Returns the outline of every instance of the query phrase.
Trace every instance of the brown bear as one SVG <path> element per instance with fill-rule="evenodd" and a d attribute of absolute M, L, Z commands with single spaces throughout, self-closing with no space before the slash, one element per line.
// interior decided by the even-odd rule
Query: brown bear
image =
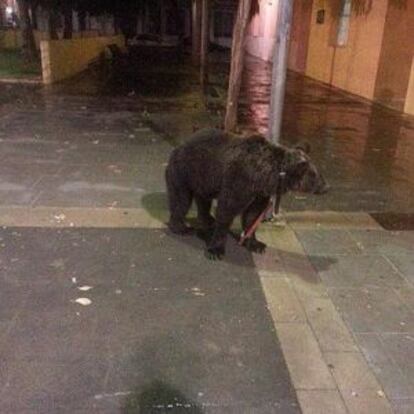
<path fill-rule="evenodd" d="M 243 231 L 248 230 L 269 204 L 270 199 L 278 190 L 282 173 L 284 177 L 283 194 L 290 190 L 320 194 L 327 191 L 328 187 L 324 179 L 310 159 L 305 148 L 290 149 L 272 144 L 259 134 L 244 138 L 237 138 L 217 129 L 200 130 L 187 142 L 173 150 L 166 171 L 166 178 L 170 213 L 169 228 L 173 233 L 182 234 L 189 233 L 192 229 L 186 225 L 185 219 L 194 198 L 198 212 L 198 220 L 203 230 L 214 229 L 213 234 L 207 245 L 207 257 L 211 259 L 221 259 L 224 254 L 227 235 L 235 216 L 241 215 Z M 254 234 L 243 243 L 249 250 L 262 253 L 267 245 L 258 241 Z M 215 219 L 210 212 L 213 199 L 218 199 Z"/>

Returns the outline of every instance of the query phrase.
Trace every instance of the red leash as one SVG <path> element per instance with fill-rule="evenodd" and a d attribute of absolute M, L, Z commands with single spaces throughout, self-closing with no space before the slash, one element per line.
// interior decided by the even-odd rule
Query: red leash
<path fill-rule="evenodd" d="M 266 208 L 249 228 L 246 232 L 244 230 L 241 234 L 239 242 L 239 245 L 242 245 L 246 239 L 250 238 L 255 231 L 266 216 L 272 209 L 273 211 L 273 201 L 271 200 Z"/>
<path fill-rule="evenodd" d="M 282 195 L 285 190 L 285 186 L 286 172 L 282 170 L 279 174 L 279 182 L 276 194 L 275 201 L 271 197 L 269 204 L 265 209 L 258 217 L 253 224 L 249 227 L 247 231 L 243 231 L 240 236 L 239 245 L 242 245 L 246 239 L 250 238 L 255 231 L 263 220 L 268 216 L 271 211 L 273 215 L 274 214 L 279 214 L 281 199 Z"/>

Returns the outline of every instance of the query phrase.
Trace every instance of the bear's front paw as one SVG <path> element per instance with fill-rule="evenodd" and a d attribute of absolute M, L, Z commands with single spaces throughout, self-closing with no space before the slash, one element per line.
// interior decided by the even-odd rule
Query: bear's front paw
<path fill-rule="evenodd" d="M 248 239 L 242 244 L 244 245 L 248 250 L 254 253 L 257 253 L 262 254 L 265 252 L 267 245 L 255 239 L 250 239 L 252 238 Z"/>
<path fill-rule="evenodd" d="M 181 223 L 174 223 L 170 222 L 169 224 L 168 222 L 168 227 L 171 232 L 175 234 L 182 235 L 192 235 L 194 232 L 194 228 Z"/>
<path fill-rule="evenodd" d="M 206 256 L 209 260 L 221 260 L 223 257 L 225 253 L 225 248 L 223 247 L 213 247 L 207 249 L 205 254 Z"/>

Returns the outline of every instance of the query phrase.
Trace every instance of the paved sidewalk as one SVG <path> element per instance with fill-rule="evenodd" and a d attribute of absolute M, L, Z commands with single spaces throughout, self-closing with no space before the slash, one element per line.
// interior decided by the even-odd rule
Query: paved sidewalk
<path fill-rule="evenodd" d="M 69 97 L 45 108 L 17 108 L 0 119 L 0 149 L 2 156 L 0 173 L 0 413 L 92 413 L 180 412 L 205 413 L 301 413 L 298 401 L 251 254 L 230 241 L 227 260 L 220 263 L 208 262 L 204 256 L 204 243 L 197 239 L 172 237 L 164 228 L 167 215 L 164 178 L 164 171 L 171 145 L 143 124 L 142 119 L 131 111 L 116 110 L 96 100 Z"/>
<path fill-rule="evenodd" d="M 311 325 L 318 338 L 322 327 L 322 338 L 318 339 L 320 346 L 345 402 L 349 412 L 392 412 L 387 403 L 386 397 L 395 413 L 414 413 L 414 367 L 412 363 L 414 355 L 414 263 L 412 259 L 414 250 L 414 231 L 390 232 L 385 230 L 367 214 L 315 213 L 288 213 L 287 218 L 311 263 L 325 294 L 344 323 L 342 332 L 340 323 L 328 328 L 325 308 L 317 301 L 305 304 L 305 308 L 318 315 L 322 322 Z"/>
<path fill-rule="evenodd" d="M 413 414 L 413 377 L 414 298 L 413 261 L 414 237 L 412 231 L 391 232 L 384 229 L 370 216 L 370 193 L 363 193 L 365 204 L 352 192 L 328 199 L 331 208 L 345 200 L 344 208 L 333 211 L 302 211 L 305 205 L 317 210 L 324 198 L 290 199 L 283 205 L 297 211 L 286 214 L 287 226 L 262 225 L 259 233 L 270 246 L 265 256 L 252 255 L 230 240 L 228 255 L 220 264 L 205 261 L 202 243 L 199 239 L 173 237 L 164 229 L 167 216 L 164 177 L 164 167 L 172 148 L 170 140 L 150 127 L 141 101 L 128 97 L 66 95 L 61 91 L 38 100 L 29 94 L 20 101 L 6 104 L 0 118 L 0 413 L 126 413 L 145 412 L 246 413 Z M 394 190 L 401 200 L 408 195 L 403 190 L 411 185 L 409 173 L 405 185 Z M 333 171 L 337 161 L 326 156 L 327 171 Z M 410 213 L 410 201 L 395 211 Z M 375 166 L 376 158 L 369 157 L 367 172 Z M 367 188 L 376 188 L 371 173 Z M 315 151 L 320 161 L 323 146 Z M 380 195 L 389 187 L 378 187 Z M 341 183 L 340 174 L 332 182 Z M 354 150 L 350 147 L 338 157 Z"/>

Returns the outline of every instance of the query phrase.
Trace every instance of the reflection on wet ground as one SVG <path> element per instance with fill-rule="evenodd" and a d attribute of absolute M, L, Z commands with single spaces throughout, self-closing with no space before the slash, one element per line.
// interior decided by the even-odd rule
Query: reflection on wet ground
<path fill-rule="evenodd" d="M 414 118 L 370 103 L 294 73 L 289 73 L 283 123 L 282 142 L 289 145 L 306 139 L 312 145 L 312 156 L 332 186 L 331 192 L 323 197 L 296 195 L 288 196 L 283 203 L 284 208 L 291 210 L 306 210 L 310 209 L 348 211 L 391 212 L 410 212 L 414 210 L 414 167 L 411 161 L 414 157 Z M 30 86 L 13 86 L 0 84 L 0 113 L 11 112 L 14 108 L 39 109 L 53 110 L 57 107 L 78 108 L 86 115 L 85 110 L 90 109 L 96 112 L 115 110 L 146 115 L 147 111 L 157 117 L 170 134 L 178 134 L 176 125 L 188 125 L 188 131 L 206 125 L 217 126 L 217 117 L 222 115 L 224 96 L 215 101 L 214 114 L 206 112 L 200 93 L 197 71 L 188 63 L 189 56 L 174 57 L 175 51 L 166 51 L 158 55 L 152 51 L 133 50 L 125 60 L 118 62 L 112 76 L 107 76 L 107 72 L 91 71 L 72 80 L 50 88 L 41 88 Z M 266 133 L 270 92 L 271 65 L 248 56 L 243 83 L 239 117 L 242 128 Z M 212 90 L 224 92 L 228 70 L 228 56 L 222 52 L 211 55 L 211 76 Z M 62 112 L 62 122 L 66 121 Z"/>
<path fill-rule="evenodd" d="M 306 140 L 311 143 L 313 156 L 332 186 L 332 190 L 328 195 L 320 197 L 291 196 L 284 204 L 287 209 L 312 209 L 358 211 L 382 211 L 405 212 L 414 210 L 414 166 L 412 162 L 414 155 L 414 118 L 363 100 L 294 73 L 289 73 L 283 123 L 282 142 L 291 145 L 299 141 Z M 244 77 L 240 113 L 241 124 L 246 128 L 266 133 L 268 120 L 268 104 L 270 96 L 271 66 L 259 60 L 248 57 Z"/>

